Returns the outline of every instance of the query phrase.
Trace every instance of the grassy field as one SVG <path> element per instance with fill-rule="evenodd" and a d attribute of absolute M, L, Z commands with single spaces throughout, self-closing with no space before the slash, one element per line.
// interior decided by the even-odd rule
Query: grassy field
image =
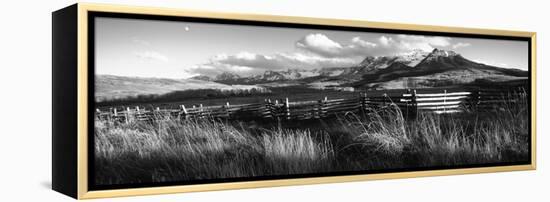
<path fill-rule="evenodd" d="M 180 181 L 293 174 L 367 170 L 379 170 L 399 168 L 413 168 L 525 161 L 529 159 L 529 112 L 527 99 L 523 97 L 519 103 L 506 103 L 498 110 L 491 112 L 448 115 L 421 114 L 414 120 L 404 120 L 398 107 L 391 106 L 379 109 L 368 110 L 362 113 L 347 113 L 331 119 L 310 121 L 298 124 L 278 123 L 272 125 L 255 122 L 244 122 L 221 120 L 190 120 L 182 121 L 170 119 L 151 122 L 113 123 L 96 120 L 95 127 L 95 180 L 97 185 Z"/>
<path fill-rule="evenodd" d="M 289 87 L 278 87 L 268 88 L 267 92 L 252 91 L 248 91 L 244 93 L 229 93 L 211 89 L 178 91 L 158 96 L 146 96 L 127 98 L 123 99 L 99 102 L 95 103 L 97 107 L 107 109 L 112 106 L 133 105 L 141 105 L 145 106 L 150 105 L 158 106 L 162 108 L 167 107 L 174 107 L 178 108 L 182 104 L 188 106 L 203 104 L 205 106 L 220 105 L 224 105 L 228 102 L 233 105 L 240 104 L 263 103 L 265 99 L 272 99 L 272 100 L 288 98 L 292 101 L 302 101 L 319 100 L 328 97 L 329 99 L 340 98 L 359 97 L 360 92 L 345 92 L 334 90 L 322 90 L 314 89 L 303 86 L 291 86 Z M 405 92 L 402 89 L 401 93 Z"/>

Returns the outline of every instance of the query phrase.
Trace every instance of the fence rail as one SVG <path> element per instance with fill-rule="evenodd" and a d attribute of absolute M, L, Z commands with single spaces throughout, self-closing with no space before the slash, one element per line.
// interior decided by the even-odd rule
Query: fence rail
<path fill-rule="evenodd" d="M 370 96 L 366 93 L 361 93 L 360 97 L 345 99 L 325 99 L 307 101 L 291 102 L 288 97 L 280 101 L 267 99 L 262 103 L 257 103 L 233 105 L 228 102 L 224 105 L 210 106 L 197 105 L 189 106 L 181 105 L 177 108 L 143 107 L 136 106 L 132 107 L 113 107 L 106 109 L 96 109 L 96 117 L 101 120 L 111 120 L 119 122 L 126 122 L 165 119 L 176 117 L 180 119 L 213 118 L 242 119 L 255 119 L 262 118 L 271 119 L 294 120 L 317 119 L 332 116 L 341 113 L 365 110 L 370 108 L 385 107 L 392 105 L 399 107 L 408 118 L 415 118 L 419 112 L 428 112 L 440 114 L 455 113 L 470 111 L 482 111 L 499 110 L 503 104 L 508 104 L 520 101 L 521 96 L 527 96 L 527 91 L 497 91 L 493 90 L 448 92 L 446 89 L 441 92 L 419 93 L 415 90 L 408 90 L 404 93 L 392 96 L 385 94 L 381 96 Z"/>

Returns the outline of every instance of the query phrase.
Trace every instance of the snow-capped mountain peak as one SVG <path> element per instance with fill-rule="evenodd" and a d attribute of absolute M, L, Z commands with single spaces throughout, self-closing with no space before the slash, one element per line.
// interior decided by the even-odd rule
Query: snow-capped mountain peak
<path fill-rule="evenodd" d="M 397 56 L 413 56 L 426 55 L 430 53 L 429 51 L 425 51 L 421 49 L 414 49 L 408 52 L 402 52 L 395 55 Z"/>
<path fill-rule="evenodd" d="M 446 57 L 455 56 L 459 55 L 459 54 L 453 51 L 447 50 L 437 49 L 437 48 L 435 49 L 429 54 L 434 57 L 439 57 L 441 56 Z"/>
<path fill-rule="evenodd" d="M 384 69 L 396 62 L 398 62 L 408 66 L 413 67 L 422 61 L 425 57 L 429 55 L 429 52 L 424 51 L 420 49 L 414 49 L 409 52 L 405 52 L 396 54 L 391 56 L 377 56 L 375 57 L 371 56 L 367 56 L 358 66 L 362 68 L 361 72 L 366 72 L 375 70 L 380 69 Z"/>
<path fill-rule="evenodd" d="M 415 49 L 409 52 L 402 53 L 398 55 L 397 56 L 396 62 L 399 62 L 406 65 L 413 67 L 417 65 L 419 63 L 431 53 L 420 49 Z"/>
<path fill-rule="evenodd" d="M 298 79 L 302 77 L 302 75 L 300 71 L 301 70 L 295 69 L 288 69 L 287 71 L 283 71 L 282 73 L 285 77 L 287 79 Z"/>
<path fill-rule="evenodd" d="M 285 76 L 284 76 L 279 72 L 274 71 L 270 70 L 268 70 L 264 72 L 263 75 L 259 75 L 256 77 L 262 80 L 270 81 L 281 80 L 285 79 Z"/>
<path fill-rule="evenodd" d="M 361 66 L 366 66 L 374 62 L 378 57 L 368 56 L 358 65 Z"/>
<path fill-rule="evenodd" d="M 457 53 L 453 51 L 447 50 L 437 49 L 437 48 L 427 55 L 423 61 L 424 62 L 433 62 L 438 61 L 444 59 L 449 59 L 458 57 L 462 57 Z"/>
<path fill-rule="evenodd" d="M 220 74 L 215 77 L 215 80 L 233 80 L 241 78 L 238 74 L 233 73 L 229 72 L 224 72 Z"/>

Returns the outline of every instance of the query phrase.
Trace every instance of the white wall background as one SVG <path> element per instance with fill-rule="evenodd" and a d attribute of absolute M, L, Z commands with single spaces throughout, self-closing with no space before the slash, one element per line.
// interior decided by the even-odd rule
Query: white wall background
<path fill-rule="evenodd" d="M 541 105 L 550 101 L 545 87 L 550 87 L 550 76 L 547 69 L 550 31 L 547 20 L 550 16 L 544 1 L 527 0 L 508 2 L 502 1 L 494 2 L 474 0 L 446 1 L 435 0 L 427 1 L 387 1 L 355 1 L 349 0 L 327 1 L 303 1 L 281 0 L 258 1 L 248 0 L 225 1 L 205 0 L 182 1 L 158 0 L 154 1 L 106 0 L 96 0 L 95 2 L 234 12 L 350 19 L 391 22 L 534 31 L 538 32 L 538 109 L 538 170 L 533 171 L 391 180 L 255 189 L 152 196 L 130 197 L 104 200 L 115 201 L 211 201 L 217 200 L 232 201 L 338 201 L 346 200 L 371 201 L 509 201 L 541 200 L 549 198 L 550 172 L 548 157 L 550 151 L 548 118 L 549 106 Z M 12 1 L 2 1 L 0 16 L 0 103 L 0 197 L 0 201 L 69 201 L 69 198 L 50 190 L 51 180 L 51 12 L 75 2 L 66 0 L 44 1 Z"/>

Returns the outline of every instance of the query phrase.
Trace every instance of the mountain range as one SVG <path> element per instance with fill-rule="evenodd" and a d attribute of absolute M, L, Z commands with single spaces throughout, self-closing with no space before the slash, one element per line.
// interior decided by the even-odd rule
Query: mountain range
<path fill-rule="evenodd" d="M 226 84 L 265 84 L 287 82 L 306 84 L 318 84 L 316 86 L 327 86 L 322 83 L 332 86 L 337 85 L 355 87 L 379 88 L 383 89 L 405 87 L 394 84 L 401 82 L 405 83 L 409 80 L 415 80 L 422 87 L 429 87 L 434 85 L 434 83 L 450 83 L 457 84 L 470 83 L 476 80 L 481 79 L 492 81 L 503 81 L 520 79 L 528 76 L 528 72 L 517 69 L 503 68 L 484 64 L 472 61 L 453 51 L 436 49 L 430 52 L 419 50 L 414 50 L 410 52 L 391 56 L 368 56 L 357 65 L 350 67 L 345 67 L 323 68 L 306 70 L 298 69 L 290 69 L 279 71 L 269 70 L 257 75 L 243 77 L 231 72 L 224 72 L 213 78 L 201 75 L 193 77 L 193 79 L 216 82 Z"/>

